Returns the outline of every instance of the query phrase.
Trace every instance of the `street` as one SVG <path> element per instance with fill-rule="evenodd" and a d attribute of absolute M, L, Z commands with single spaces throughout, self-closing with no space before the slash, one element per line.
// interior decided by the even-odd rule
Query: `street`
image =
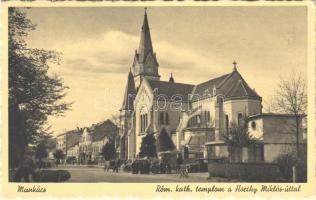
<path fill-rule="evenodd" d="M 188 178 L 181 178 L 176 174 L 133 174 L 125 172 L 121 172 L 117 173 L 110 171 L 105 173 L 102 168 L 98 167 L 74 166 L 61 166 L 57 168 L 67 170 L 71 173 L 71 178 L 66 182 L 113 182 L 136 183 L 149 183 L 156 182 L 154 183 L 163 182 L 220 182 L 227 181 L 227 179 L 215 178 L 208 180 L 208 173 L 191 173 Z"/>

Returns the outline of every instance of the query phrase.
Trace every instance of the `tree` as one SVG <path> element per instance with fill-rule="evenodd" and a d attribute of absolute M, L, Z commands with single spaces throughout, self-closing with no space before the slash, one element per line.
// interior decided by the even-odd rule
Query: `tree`
<path fill-rule="evenodd" d="M 121 121 L 120 120 L 120 115 L 118 114 L 114 114 L 116 115 L 112 114 L 110 119 L 113 123 L 116 126 L 114 127 L 113 128 L 112 134 L 113 132 L 113 134 L 110 139 L 111 141 L 113 140 L 115 148 L 115 151 L 119 149 L 121 144 L 119 143 L 121 143 L 121 139 L 122 135 L 119 134 L 120 130 L 119 129 Z"/>
<path fill-rule="evenodd" d="M 243 118 L 240 122 L 240 123 L 233 122 L 231 123 L 229 131 L 227 135 L 223 135 L 224 137 L 225 142 L 227 146 L 230 160 L 234 160 L 235 156 L 238 156 L 236 161 L 240 162 L 241 160 L 241 151 L 242 147 L 246 147 L 254 143 L 254 139 L 249 133 L 247 125 L 247 118 Z"/>
<path fill-rule="evenodd" d="M 60 161 L 64 159 L 66 155 L 64 153 L 62 150 L 59 149 L 57 150 L 56 151 L 53 155 L 56 160 L 58 161 L 59 164 L 60 162 Z"/>
<path fill-rule="evenodd" d="M 288 114 L 292 114 L 295 118 L 295 125 L 294 130 L 295 128 L 296 142 L 296 151 L 298 158 L 300 155 L 300 149 L 299 138 L 301 131 L 301 126 L 302 118 L 305 116 L 307 107 L 307 99 L 306 84 L 305 80 L 300 73 L 293 73 L 288 80 L 282 79 L 281 80 L 272 103 L 273 111 Z"/>
<path fill-rule="evenodd" d="M 155 157 L 157 156 L 156 147 L 156 140 L 153 134 L 148 134 L 142 138 L 142 140 L 139 155 L 141 157 Z"/>
<path fill-rule="evenodd" d="M 113 142 L 108 142 L 102 147 L 102 151 L 101 153 L 103 157 L 106 161 L 108 161 L 112 159 L 115 159 L 116 156 L 115 145 Z"/>
<path fill-rule="evenodd" d="M 118 127 L 120 127 L 120 115 L 111 115 L 111 118 L 110 119 L 112 123 L 116 126 L 115 129 L 113 129 L 114 136 L 113 134 L 113 140 L 117 140 L 117 139 L 119 135 L 119 131 Z"/>
<path fill-rule="evenodd" d="M 37 145 L 35 151 L 35 157 L 41 162 L 44 157 L 45 159 L 48 155 L 47 148 L 45 143 L 41 143 Z"/>
<path fill-rule="evenodd" d="M 159 143 L 159 151 L 166 151 L 175 149 L 175 146 L 173 142 L 165 129 L 164 127 L 158 137 Z"/>
<path fill-rule="evenodd" d="M 28 47 L 25 40 L 30 31 L 34 30 L 35 26 L 19 8 L 9 8 L 8 42 L 9 68 L 9 156 L 9 163 L 11 168 L 13 168 L 24 160 L 24 155 L 25 149 L 28 145 L 37 143 L 40 138 L 50 133 L 47 129 L 47 117 L 51 115 L 62 115 L 72 105 L 61 100 L 66 96 L 65 89 L 67 89 L 60 78 L 56 75 L 48 75 L 50 64 L 59 64 L 60 58 L 60 53 L 49 51 L 42 49 L 33 49 Z"/>

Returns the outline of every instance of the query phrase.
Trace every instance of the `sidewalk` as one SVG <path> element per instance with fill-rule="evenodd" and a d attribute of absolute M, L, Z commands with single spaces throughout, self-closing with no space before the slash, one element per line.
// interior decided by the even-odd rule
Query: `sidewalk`
<path fill-rule="evenodd" d="M 153 173 L 147 174 L 133 174 L 130 172 L 126 172 L 121 170 L 121 171 L 118 172 L 122 174 L 122 173 L 127 174 L 133 176 L 137 176 L 142 175 L 146 176 L 151 175 L 158 176 L 169 177 L 178 178 L 179 176 L 179 175 L 175 173 L 167 174 L 151 174 Z M 103 169 L 105 167 L 101 165 L 60 165 L 57 167 L 64 168 L 99 168 Z M 189 173 L 189 178 L 191 179 L 195 179 L 199 180 L 201 179 L 205 179 L 205 180 L 209 178 L 209 173 L 207 172 L 198 172 L 194 173 Z M 111 170 L 110 171 L 111 173 Z"/>

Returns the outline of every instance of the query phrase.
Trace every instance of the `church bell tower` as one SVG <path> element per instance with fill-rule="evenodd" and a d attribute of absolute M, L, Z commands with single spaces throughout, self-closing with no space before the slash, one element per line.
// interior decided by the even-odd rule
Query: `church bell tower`
<path fill-rule="evenodd" d="M 147 15 L 146 8 L 145 9 L 144 20 L 142 25 L 140 42 L 138 50 L 135 50 L 134 62 L 132 67 L 134 78 L 136 88 L 138 88 L 144 78 L 156 80 L 160 80 L 160 76 L 158 72 L 158 67 L 159 65 L 156 58 L 156 54 L 154 53 L 151 38 L 150 32 Z"/>

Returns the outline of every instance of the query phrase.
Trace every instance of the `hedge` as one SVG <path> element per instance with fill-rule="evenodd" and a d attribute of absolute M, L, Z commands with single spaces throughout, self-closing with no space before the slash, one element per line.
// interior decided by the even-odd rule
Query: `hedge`
<path fill-rule="evenodd" d="M 35 173 L 34 181 L 37 182 L 63 182 L 69 180 L 71 176 L 69 172 L 66 170 L 41 170 Z"/>

